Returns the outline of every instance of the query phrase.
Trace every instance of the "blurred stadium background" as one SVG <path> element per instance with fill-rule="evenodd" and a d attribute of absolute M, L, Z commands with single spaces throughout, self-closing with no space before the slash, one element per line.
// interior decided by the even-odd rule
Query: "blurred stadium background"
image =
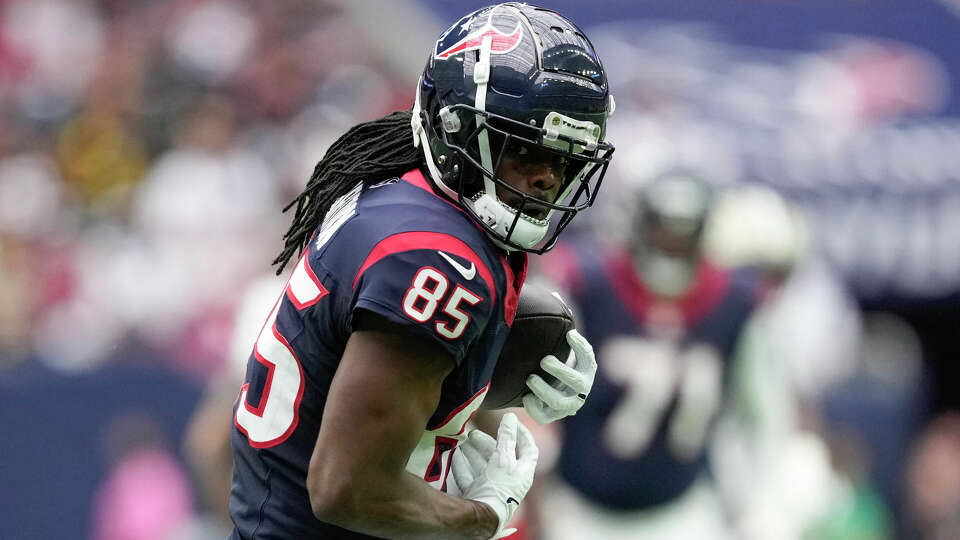
<path fill-rule="evenodd" d="M 0 442 L 0 539 L 222 539 L 224 524 L 194 467 L 206 432 L 186 434 L 204 392 L 232 392 L 260 315 L 234 329 L 240 305 L 267 276 L 288 219 L 279 209 L 299 191 L 328 144 L 351 124 L 411 105 L 414 85 L 435 35 L 463 13 L 490 2 L 427 0 L 0 0 L 0 425 L 6 430 Z M 619 148 L 598 204 L 574 233 L 607 241 L 628 234 L 625 200 L 656 174 L 677 167 L 699 172 L 727 195 L 707 238 L 711 254 L 731 264 L 763 264 L 791 275 L 760 329 L 775 352 L 769 360 L 785 377 L 806 428 L 822 440 L 848 496 L 834 499 L 807 485 L 803 471 L 779 471 L 781 487 L 767 487 L 777 505 L 822 506 L 802 527 L 782 531 L 782 538 L 960 538 L 960 363 L 960 1 L 951 0 L 653 0 L 643 2 L 542 0 L 584 27 L 605 62 L 618 104 L 609 137 Z"/>

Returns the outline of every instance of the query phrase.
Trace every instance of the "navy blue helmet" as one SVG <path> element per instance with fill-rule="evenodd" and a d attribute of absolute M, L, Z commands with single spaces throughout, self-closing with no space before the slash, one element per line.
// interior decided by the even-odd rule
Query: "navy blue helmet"
<path fill-rule="evenodd" d="M 522 3 L 509 2 L 480 9 L 462 18 L 438 38 L 419 83 L 412 119 L 415 143 L 422 146 L 433 183 L 473 216 L 499 244 L 508 249 L 542 253 L 554 246 L 558 235 L 577 212 L 593 204 L 614 148 L 605 139 L 607 118 L 615 107 L 602 64 L 589 40 L 575 25 L 556 12 Z M 524 193 L 497 174 L 504 157 L 549 164 L 561 183 L 552 195 Z"/>

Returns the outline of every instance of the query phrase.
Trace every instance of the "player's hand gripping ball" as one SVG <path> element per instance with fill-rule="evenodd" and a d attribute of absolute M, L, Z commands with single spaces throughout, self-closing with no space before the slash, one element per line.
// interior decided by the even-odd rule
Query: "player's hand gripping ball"
<path fill-rule="evenodd" d="M 582 405 L 592 386 L 596 370 L 596 363 L 591 345 L 575 330 L 572 311 L 563 301 L 560 295 L 536 284 L 526 284 L 520 294 L 515 318 L 491 380 L 491 384 L 483 403 L 484 409 L 499 409 L 524 406 L 529 414 L 539 423 L 544 424 L 576 413 Z"/>

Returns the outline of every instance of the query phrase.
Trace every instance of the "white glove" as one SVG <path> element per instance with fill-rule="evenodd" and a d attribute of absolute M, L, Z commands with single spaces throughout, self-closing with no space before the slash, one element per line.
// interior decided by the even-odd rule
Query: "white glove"
<path fill-rule="evenodd" d="M 469 490 L 475 480 L 485 469 L 490 457 L 496 448 L 496 440 L 480 430 L 472 430 L 466 439 L 457 446 L 451 458 L 450 473 L 447 486 L 447 494 L 463 497 L 465 492 Z"/>
<path fill-rule="evenodd" d="M 466 442 L 457 447 L 461 450 L 454 454 L 453 472 L 458 486 L 464 490 L 463 498 L 475 500 L 490 506 L 498 517 L 498 527 L 491 539 L 503 538 L 513 533 L 515 529 L 504 529 L 532 485 L 539 451 L 529 430 L 519 422 L 515 414 L 507 412 L 501 420 L 496 441 L 488 435 L 478 430 L 471 431 Z"/>
<path fill-rule="evenodd" d="M 582 407 L 592 387 L 597 369 L 597 365 L 593 349 L 589 342 L 574 329 L 569 331 L 566 337 L 571 349 L 566 365 L 559 361 L 556 356 L 548 355 L 541 360 L 540 366 L 543 370 L 557 378 L 559 382 L 552 386 L 535 374 L 529 376 L 526 383 L 533 393 L 525 395 L 522 400 L 525 409 L 534 420 L 542 425 L 573 415 Z"/>

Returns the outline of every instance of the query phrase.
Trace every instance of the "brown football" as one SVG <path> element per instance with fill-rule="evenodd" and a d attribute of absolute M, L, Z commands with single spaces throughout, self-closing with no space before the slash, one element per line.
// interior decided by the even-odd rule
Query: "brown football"
<path fill-rule="evenodd" d="M 562 361 L 567 361 L 570 349 L 566 336 L 567 332 L 575 327 L 572 311 L 559 296 L 543 286 L 529 282 L 522 288 L 518 301 L 517 311 L 491 380 L 490 386 L 482 404 L 483 409 L 491 410 L 522 406 L 522 396 L 530 391 L 526 384 L 527 376 L 537 372 L 546 382 L 551 383 L 557 380 L 539 367 L 540 359 L 549 354 L 553 354 Z"/>

